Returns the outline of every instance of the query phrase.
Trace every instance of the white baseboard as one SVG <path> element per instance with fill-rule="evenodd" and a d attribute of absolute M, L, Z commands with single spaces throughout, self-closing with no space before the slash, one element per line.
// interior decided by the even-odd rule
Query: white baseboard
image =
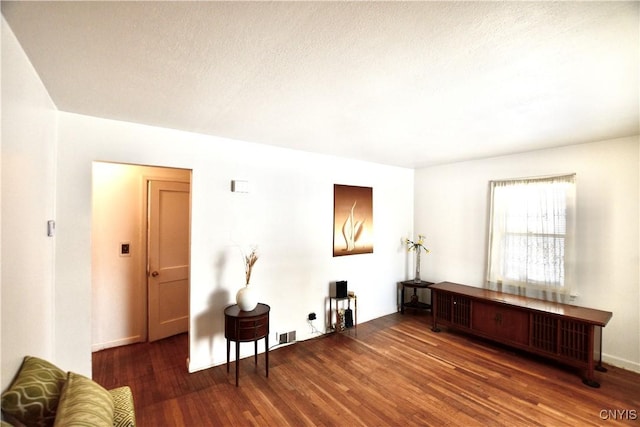
<path fill-rule="evenodd" d="M 640 373 L 640 363 L 631 361 L 617 357 L 606 354 L 602 354 L 602 362 L 621 368 L 635 372 Z"/>
<path fill-rule="evenodd" d="M 142 336 L 138 335 L 136 336 L 128 337 L 117 340 L 102 343 L 92 344 L 92 352 L 95 352 L 109 348 L 122 346 L 136 343 L 143 342 Z"/>
<path fill-rule="evenodd" d="M 225 360 L 221 362 L 216 362 L 210 361 L 209 365 L 203 366 L 194 366 L 190 359 L 187 360 L 188 366 L 188 371 L 189 373 L 193 373 L 201 371 L 215 367 L 226 363 L 226 360 Z M 230 361 L 235 362 L 235 358 Z"/>

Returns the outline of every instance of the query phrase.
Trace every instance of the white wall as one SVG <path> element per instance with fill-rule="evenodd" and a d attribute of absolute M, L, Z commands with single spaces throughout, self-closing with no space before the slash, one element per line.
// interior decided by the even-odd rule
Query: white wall
<path fill-rule="evenodd" d="M 224 362 L 226 358 L 223 324 L 223 307 L 234 301 L 235 292 L 244 284 L 244 268 L 239 248 L 258 244 L 262 256 L 254 268 L 252 280 L 261 293 L 261 301 L 271 305 L 272 342 L 276 332 L 297 331 L 299 340 L 314 336 L 306 321 L 308 312 L 317 312 L 316 328 L 324 331 L 326 299 L 330 281 L 345 279 L 359 297 L 358 321 L 364 321 L 396 311 L 396 282 L 406 278 L 406 256 L 399 239 L 412 231 L 413 211 L 413 170 L 379 165 L 176 131 L 64 113 L 59 114 L 57 279 L 61 306 L 74 314 L 58 316 L 57 327 L 74 333 L 56 341 L 56 345 L 85 350 L 68 355 L 89 372 L 91 342 L 90 322 L 77 322 L 78 318 L 90 318 L 91 290 L 91 169 L 93 160 L 176 167 L 192 170 L 191 310 L 190 369 L 196 370 Z M 332 258 L 333 183 L 373 186 L 375 239 L 374 254 Z M 234 179 L 249 180 L 250 192 L 246 194 L 230 192 L 230 181 Z M 251 346 L 242 346 L 242 354 L 251 354 Z"/>
<path fill-rule="evenodd" d="M 147 337 L 146 262 L 146 201 L 147 193 L 146 184 L 148 179 L 177 181 L 189 183 L 191 174 L 189 170 L 100 162 L 93 162 L 92 171 L 92 350 L 96 351 L 101 349 L 145 341 Z M 130 242 L 130 256 L 121 256 L 119 251 L 121 242 Z"/>
<path fill-rule="evenodd" d="M 57 111 L 48 94 L 4 19 L 2 18 L 2 153 L 1 165 L 2 237 L 1 313 L 2 343 L 1 347 L 2 373 L 1 381 L 3 389 L 8 385 L 26 354 L 41 357 L 57 362 L 54 350 L 53 318 L 54 314 L 54 246 L 55 238 L 47 237 L 47 220 L 54 219 L 56 126 Z"/>
<path fill-rule="evenodd" d="M 261 300 L 272 305 L 272 332 L 296 330 L 300 340 L 314 336 L 305 319 L 311 310 L 319 314 L 314 326 L 324 331 L 326 302 L 329 282 L 344 279 L 359 296 L 358 318 L 361 322 L 396 311 L 396 281 L 406 278 L 406 256 L 399 239 L 412 233 L 413 171 L 169 130 L 58 112 L 3 18 L 2 33 L 2 387 L 6 387 L 26 354 L 41 356 L 64 368 L 91 376 L 92 318 L 92 162 L 101 161 L 164 166 L 193 169 L 190 370 L 196 370 L 225 361 L 222 307 L 232 302 L 236 291 L 243 283 L 243 267 L 238 245 L 259 244 L 262 256 L 254 270 L 254 282 L 262 292 Z M 374 187 L 375 254 L 332 258 L 332 214 L 334 182 Z M 231 194 L 229 184 L 231 179 L 247 179 L 252 188 L 249 194 Z M 46 238 L 46 220 L 57 219 L 57 237 Z"/>
<path fill-rule="evenodd" d="M 482 287 L 485 272 L 488 206 L 488 182 L 492 180 L 569 173 L 577 173 L 577 279 L 579 295 L 573 304 L 613 311 L 613 318 L 604 330 L 603 353 L 606 362 L 640 372 L 640 319 L 638 304 L 640 298 L 639 245 L 640 198 L 639 193 L 640 137 L 635 137 L 584 144 L 483 160 L 464 162 L 416 170 L 415 193 L 415 230 L 427 235 L 427 242 L 432 251 L 423 261 L 423 276 L 432 281 L 449 281 Z"/>

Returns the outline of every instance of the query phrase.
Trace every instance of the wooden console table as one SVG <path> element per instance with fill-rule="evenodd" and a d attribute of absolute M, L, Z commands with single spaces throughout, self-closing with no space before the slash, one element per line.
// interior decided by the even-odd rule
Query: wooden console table
<path fill-rule="evenodd" d="M 255 346 L 254 355 L 254 359 L 256 366 L 258 359 L 258 340 L 265 338 L 265 354 L 266 376 L 269 377 L 269 345 L 268 341 L 269 327 L 269 318 L 270 306 L 265 304 L 259 303 L 255 309 L 251 311 L 241 311 L 237 305 L 228 306 L 224 311 L 225 317 L 225 337 L 227 341 L 227 373 L 229 372 L 230 342 L 235 340 L 236 374 L 236 386 L 238 386 L 239 378 L 239 346 L 240 342 L 248 342 L 253 341 Z"/>
<path fill-rule="evenodd" d="M 401 314 L 404 314 L 405 307 L 410 308 L 421 310 L 431 310 L 431 304 L 420 302 L 417 295 L 417 289 L 428 289 L 433 283 L 431 282 L 423 281 L 407 280 L 400 283 L 402 287 L 401 294 Z M 405 287 L 413 288 L 413 293 L 411 297 L 411 301 L 407 302 L 405 300 Z"/>
<path fill-rule="evenodd" d="M 602 329 L 612 317 L 611 312 L 546 301 L 447 282 L 443 282 L 430 286 L 432 295 L 433 331 L 440 332 L 439 325 L 443 325 L 502 343 L 559 361 L 584 370 L 583 382 L 592 387 L 599 387 L 599 383 L 594 380 L 594 370 L 607 371 L 602 365 Z M 599 352 L 598 365 L 594 363 L 594 352 Z"/>

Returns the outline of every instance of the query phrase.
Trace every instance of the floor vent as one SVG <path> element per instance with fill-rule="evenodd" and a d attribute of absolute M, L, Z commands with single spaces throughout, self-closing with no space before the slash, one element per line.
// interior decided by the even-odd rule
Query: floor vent
<path fill-rule="evenodd" d="M 296 341 L 296 331 L 289 331 L 291 332 L 277 334 L 278 344 L 285 344 L 290 343 Z"/>

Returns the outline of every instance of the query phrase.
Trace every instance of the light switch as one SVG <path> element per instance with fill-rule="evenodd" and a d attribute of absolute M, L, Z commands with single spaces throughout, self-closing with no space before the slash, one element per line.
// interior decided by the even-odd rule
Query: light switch
<path fill-rule="evenodd" d="M 47 223 L 47 236 L 50 237 L 54 237 L 55 235 L 55 221 L 53 220 L 48 220 Z"/>

